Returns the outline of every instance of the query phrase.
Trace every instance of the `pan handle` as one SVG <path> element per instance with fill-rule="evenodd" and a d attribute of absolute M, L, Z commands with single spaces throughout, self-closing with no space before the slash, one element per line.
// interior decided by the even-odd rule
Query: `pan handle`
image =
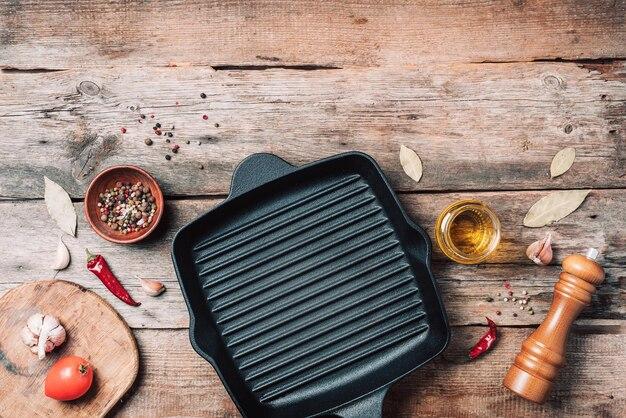
<path fill-rule="evenodd" d="M 257 153 L 249 156 L 239 163 L 234 172 L 229 195 L 229 198 L 235 197 L 289 173 L 297 168 L 284 160 L 273 154 L 267 153 Z"/>
<path fill-rule="evenodd" d="M 341 407 L 332 414 L 342 418 L 358 418 L 367 417 L 369 418 L 382 417 L 382 413 L 383 401 L 389 387 L 384 387 L 362 397 L 351 403 Z"/>

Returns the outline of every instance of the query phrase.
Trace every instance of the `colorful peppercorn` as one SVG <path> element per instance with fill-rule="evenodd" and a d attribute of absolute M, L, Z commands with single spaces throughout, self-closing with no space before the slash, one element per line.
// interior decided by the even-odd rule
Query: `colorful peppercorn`
<path fill-rule="evenodd" d="M 100 194 L 98 204 L 100 214 L 100 219 L 108 225 L 112 229 L 125 234 L 138 231 L 145 228 L 151 223 L 156 210 L 155 200 L 149 188 L 143 186 L 141 182 L 134 184 L 127 182 L 116 182 L 113 187 Z"/>

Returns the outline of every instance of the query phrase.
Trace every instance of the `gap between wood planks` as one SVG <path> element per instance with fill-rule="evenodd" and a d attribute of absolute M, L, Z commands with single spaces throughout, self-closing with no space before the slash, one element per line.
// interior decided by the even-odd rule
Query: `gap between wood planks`
<path fill-rule="evenodd" d="M 488 193 L 492 194 L 526 192 L 548 192 L 568 190 L 580 190 L 584 189 L 595 190 L 626 190 L 621 187 L 602 186 L 604 187 L 575 187 L 553 188 L 542 188 L 532 189 L 528 188 L 518 189 L 457 189 L 412 191 L 402 190 L 393 190 L 396 195 L 422 195 L 454 193 Z M 217 199 L 225 199 L 229 197 L 229 194 L 223 193 L 214 193 L 216 194 L 172 195 L 164 195 L 164 199 L 173 201 L 190 200 Z M 18 202 L 39 201 L 44 200 L 43 197 L 28 197 L 0 196 L 0 202 Z M 73 203 L 78 203 L 83 202 L 84 197 L 70 197 Z"/>
<path fill-rule="evenodd" d="M 361 68 L 349 66 L 343 67 L 333 65 L 319 64 L 223 64 L 216 65 L 195 64 L 184 65 L 190 67 L 206 67 L 211 68 L 216 71 L 261 71 L 278 69 L 298 71 L 316 71 L 339 70 L 354 68 Z M 539 58 L 528 60 L 491 60 L 471 61 L 466 64 L 503 64 L 526 63 L 538 62 L 539 63 L 569 63 L 579 65 L 609 65 L 625 61 L 626 57 L 584 58 L 568 59 L 556 57 L 554 58 Z M 0 69 L 2 73 L 17 74 L 34 74 L 60 72 L 70 70 L 70 68 L 44 68 L 40 67 L 26 68 L 21 68 L 10 66 L 5 66 Z M 178 68 L 182 66 L 174 64 L 169 64 L 156 67 L 174 68 Z M 455 61 L 437 63 L 453 65 L 458 63 Z M 377 66 L 373 68 L 386 67 L 384 66 Z"/>

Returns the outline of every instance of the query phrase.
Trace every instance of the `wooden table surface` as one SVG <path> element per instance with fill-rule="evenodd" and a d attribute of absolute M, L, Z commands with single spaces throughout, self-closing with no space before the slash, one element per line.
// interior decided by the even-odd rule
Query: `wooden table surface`
<path fill-rule="evenodd" d="M 239 416 L 212 368 L 192 350 L 187 336 L 188 316 L 170 261 L 170 242 L 176 230 L 226 197 L 235 164 L 253 152 L 272 152 L 297 165 L 349 150 L 365 151 L 379 162 L 412 218 L 431 232 L 436 214 L 447 204 L 463 196 L 483 199 L 500 214 L 504 238 L 496 254 L 480 266 L 461 266 L 446 260 L 437 249 L 434 266 L 452 327 L 452 344 L 441 357 L 395 385 L 385 401 L 384 416 L 626 416 L 624 289 L 626 250 L 625 136 L 626 128 L 626 5 L 623 0 L 380 1 L 148 1 L 96 0 L 69 2 L 0 0 L 0 229 L 0 294 L 22 283 L 54 276 L 50 267 L 59 232 L 47 214 L 43 198 L 43 175 L 61 184 L 75 200 L 79 221 L 77 238 L 65 237 L 73 257 L 70 267 L 55 276 L 89 287 L 112 303 L 133 329 L 141 351 L 140 375 L 133 389 L 113 413 L 122 416 Z M 599 247 L 608 278 L 574 327 L 568 346 L 567 361 L 550 400 L 541 407 L 522 400 L 500 387 L 502 378 L 525 336 L 545 317 L 562 257 L 590 246 Z M 157 177 L 167 197 L 166 216 L 158 233 L 147 242 L 132 246 L 115 245 L 98 238 L 83 219 L 81 199 L 92 176 L 108 166 L 123 163 L 139 164 Z M 159 298 L 142 297 L 143 305 L 134 309 L 115 299 L 83 266 L 84 247 L 104 254 L 132 294 L 142 296 L 134 275 L 162 280 L 169 289 Z M 521 221 L 529 207 L 551 189 L 592 189 L 579 210 L 556 224 L 539 229 L 524 228 Z M 501 338 L 494 350 L 476 362 L 466 362 L 467 350 L 484 331 L 485 314 L 499 323 Z M 526 246 L 548 231 L 554 234 L 555 261 L 548 267 L 535 266 L 524 256 Z M 424 178 L 417 184 L 403 173 L 397 157 L 401 143 L 417 151 L 423 160 Z M 567 174 L 552 180 L 547 172 L 554 153 L 568 145 L 577 149 L 576 162 Z M 517 293 L 527 289 L 536 313 L 532 316 L 497 298 L 506 279 Z M 168 145 L 151 130 L 157 120 L 165 129 L 175 125 L 173 142 L 181 144 L 180 152 L 167 162 Z M 145 137 L 155 140 L 151 148 L 144 144 Z"/>

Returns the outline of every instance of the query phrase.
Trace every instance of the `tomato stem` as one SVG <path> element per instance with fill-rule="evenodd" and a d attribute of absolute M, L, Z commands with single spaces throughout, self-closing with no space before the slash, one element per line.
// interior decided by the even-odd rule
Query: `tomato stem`
<path fill-rule="evenodd" d="M 79 372 L 84 375 L 85 374 L 86 374 L 88 370 L 88 366 L 84 365 L 85 364 L 80 364 L 79 367 Z"/>

